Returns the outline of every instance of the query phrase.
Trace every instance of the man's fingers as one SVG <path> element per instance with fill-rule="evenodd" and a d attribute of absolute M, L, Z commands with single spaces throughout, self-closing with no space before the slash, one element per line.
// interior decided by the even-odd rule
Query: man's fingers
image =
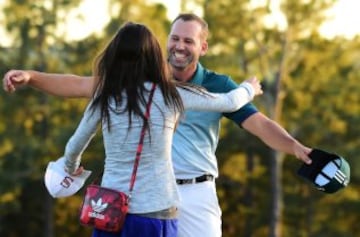
<path fill-rule="evenodd" d="M 15 90 L 15 88 L 13 84 L 9 78 L 4 78 L 3 83 L 3 89 L 8 92 L 14 92 Z"/>
<path fill-rule="evenodd" d="M 312 161 L 308 156 L 306 153 L 302 153 L 301 157 L 300 158 L 302 161 L 309 165 L 310 163 L 311 165 Z"/>
<path fill-rule="evenodd" d="M 15 91 L 17 86 L 19 86 L 26 83 L 27 79 L 22 73 L 17 71 L 12 70 L 8 72 L 7 72 L 4 77 L 3 80 L 3 89 L 6 91 L 11 93 Z"/>
<path fill-rule="evenodd" d="M 11 81 L 12 82 L 20 83 L 24 81 L 25 80 L 24 76 L 20 74 L 21 75 L 16 75 L 18 74 L 14 75 L 9 78 Z"/>

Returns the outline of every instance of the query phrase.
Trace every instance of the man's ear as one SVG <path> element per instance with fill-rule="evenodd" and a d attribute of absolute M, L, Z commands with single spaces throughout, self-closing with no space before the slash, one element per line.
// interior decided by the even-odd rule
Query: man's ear
<path fill-rule="evenodd" d="M 201 45 L 201 50 L 200 55 L 203 56 L 207 53 L 208 49 L 208 44 L 206 40 L 204 40 Z"/>

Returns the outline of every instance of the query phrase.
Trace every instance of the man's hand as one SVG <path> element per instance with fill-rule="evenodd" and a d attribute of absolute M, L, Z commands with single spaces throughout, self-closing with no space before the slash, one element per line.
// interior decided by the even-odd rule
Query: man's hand
<path fill-rule="evenodd" d="M 28 71 L 20 70 L 9 70 L 5 75 L 3 79 L 3 89 L 8 92 L 11 93 L 15 92 L 18 87 L 24 85 L 28 84 L 29 80 L 30 82 L 31 77 L 30 73 Z"/>
<path fill-rule="evenodd" d="M 293 149 L 295 157 L 307 164 L 309 164 L 308 165 L 312 163 L 312 161 L 308 155 L 309 155 L 312 150 L 312 149 L 303 145 L 298 142 L 296 142 Z"/>

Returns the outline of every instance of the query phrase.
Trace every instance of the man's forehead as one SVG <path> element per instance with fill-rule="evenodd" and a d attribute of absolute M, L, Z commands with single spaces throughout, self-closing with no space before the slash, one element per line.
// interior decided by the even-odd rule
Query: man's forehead
<path fill-rule="evenodd" d="M 175 35 L 177 36 L 191 38 L 196 37 L 201 35 L 201 29 L 202 31 L 200 24 L 195 21 L 189 21 L 177 20 L 172 26 L 171 28 L 170 35 Z"/>

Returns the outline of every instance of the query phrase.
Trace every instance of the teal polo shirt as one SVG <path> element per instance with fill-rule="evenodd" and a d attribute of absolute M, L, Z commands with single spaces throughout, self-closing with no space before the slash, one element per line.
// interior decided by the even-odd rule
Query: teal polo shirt
<path fill-rule="evenodd" d="M 186 179 L 198 177 L 206 173 L 218 177 L 218 167 L 215 152 L 218 144 L 220 125 L 220 119 L 224 116 L 238 124 L 240 124 L 250 116 L 258 111 L 255 106 L 250 103 L 241 108 L 237 111 L 232 113 L 210 112 L 196 111 L 187 110 L 184 115 L 179 124 L 174 135 L 172 149 L 172 156 L 175 175 L 177 179 Z M 228 76 L 218 74 L 205 68 L 199 63 L 195 74 L 190 83 L 203 86 L 210 92 L 219 93 L 227 92 L 239 86 Z"/>

